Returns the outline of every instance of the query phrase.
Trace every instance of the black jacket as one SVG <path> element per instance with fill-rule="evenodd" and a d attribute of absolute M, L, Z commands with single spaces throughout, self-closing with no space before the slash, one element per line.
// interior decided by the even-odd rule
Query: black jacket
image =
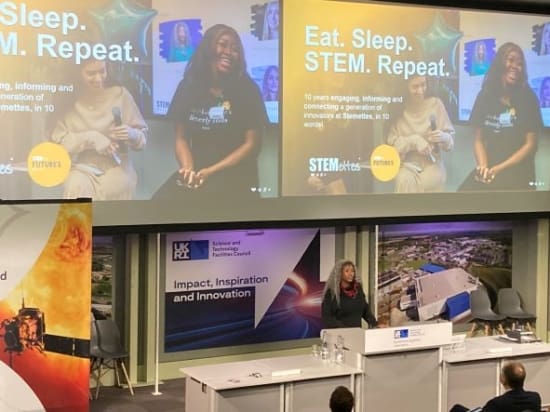
<path fill-rule="evenodd" d="M 351 297 L 340 290 L 340 303 L 339 307 L 336 300 L 331 290 L 327 290 L 323 298 L 322 305 L 322 319 L 324 328 L 360 327 L 362 318 L 366 320 L 370 327 L 376 327 L 377 321 L 373 315 L 364 293 L 360 284 L 358 284 L 357 293 L 355 297 Z"/>
<path fill-rule="evenodd" d="M 541 396 L 536 392 L 530 391 L 526 391 L 522 389 L 512 389 L 503 394 L 488 401 L 481 411 L 486 412 L 523 412 L 527 410 L 538 412 L 541 410 Z"/>

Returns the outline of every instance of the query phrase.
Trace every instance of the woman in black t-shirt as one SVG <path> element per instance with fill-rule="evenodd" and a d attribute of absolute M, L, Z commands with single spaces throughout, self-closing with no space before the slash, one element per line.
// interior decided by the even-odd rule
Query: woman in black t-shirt
<path fill-rule="evenodd" d="M 179 84 L 167 115 L 175 122 L 176 145 L 175 150 L 180 169 L 156 192 L 155 197 L 174 199 L 178 194 L 185 197 L 207 195 L 253 196 L 252 188 L 257 187 L 258 172 L 257 157 L 259 151 L 261 135 L 267 120 L 264 104 L 258 88 L 247 73 L 243 47 L 238 34 L 233 28 L 222 24 L 217 24 L 206 31 L 202 40 L 186 68 L 183 80 Z"/>
<path fill-rule="evenodd" d="M 535 155 L 537 148 L 537 136 L 543 125 L 536 96 L 528 84 L 526 62 L 523 52 L 520 47 L 513 43 L 505 43 L 499 48 L 491 66 L 483 82 L 482 88 L 476 99 L 469 122 L 474 126 L 474 150 L 477 166 L 458 190 L 535 190 Z"/>

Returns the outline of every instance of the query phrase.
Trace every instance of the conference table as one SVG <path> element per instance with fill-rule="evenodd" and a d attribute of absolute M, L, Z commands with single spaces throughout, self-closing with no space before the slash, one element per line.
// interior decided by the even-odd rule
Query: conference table
<path fill-rule="evenodd" d="M 220 363 L 179 369 L 186 377 L 186 411 L 201 412 L 242 412 L 246 411 L 277 412 L 315 412 L 327 410 L 329 397 L 336 386 L 343 385 L 351 389 L 356 399 L 355 412 L 367 412 L 373 410 L 409 410 L 414 405 L 414 410 L 446 412 L 457 402 L 471 407 L 484 405 L 489 399 L 504 392 L 499 382 L 500 370 L 507 361 L 516 360 L 524 364 L 527 372 L 526 389 L 540 392 L 544 406 L 550 403 L 550 345 L 542 342 L 518 343 L 501 336 L 495 336 L 460 339 L 452 335 L 452 324 L 445 322 L 437 322 L 369 330 L 354 328 L 328 330 L 324 332 L 330 341 L 343 338 L 347 350 L 344 364 L 339 364 L 310 355 L 267 358 L 240 362 Z"/>
<path fill-rule="evenodd" d="M 457 350 L 449 348 L 444 352 L 442 366 L 442 375 L 444 387 L 442 403 L 444 411 L 448 411 L 453 404 L 460 403 L 469 407 L 482 406 L 492 397 L 502 394 L 504 390 L 499 381 L 500 371 L 503 365 L 509 361 L 520 361 L 525 367 L 527 375 L 525 385 L 525 389 L 540 392 L 543 406 L 550 404 L 550 345 L 542 342 L 524 343 L 519 343 L 509 340 L 503 336 L 490 336 L 465 339 L 464 344 Z"/>
<path fill-rule="evenodd" d="M 247 361 L 220 363 L 208 365 L 182 368 L 180 370 L 185 376 L 185 409 L 189 412 L 241 412 L 245 411 L 278 412 L 316 412 L 328 410 L 329 397 L 334 388 L 342 384 L 354 392 L 356 387 L 356 377 L 362 373 L 361 369 L 347 364 L 339 364 L 310 355 L 297 355 L 293 356 L 267 358 Z"/>

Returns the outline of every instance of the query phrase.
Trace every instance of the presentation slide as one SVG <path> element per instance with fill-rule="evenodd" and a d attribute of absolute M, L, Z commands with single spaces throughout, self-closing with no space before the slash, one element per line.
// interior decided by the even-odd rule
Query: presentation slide
<path fill-rule="evenodd" d="M 89 197 L 96 201 L 155 200 L 159 202 L 180 197 L 211 200 L 214 194 L 256 198 L 277 196 L 279 128 L 279 2 L 243 0 L 231 5 L 220 0 L 182 2 L 173 0 L 39 1 L 5 1 L 0 4 L 0 53 L 3 62 L 0 80 L 0 139 L 3 149 L 0 155 L 0 199 L 28 199 Z M 271 165 L 260 181 L 258 163 L 267 162 Z"/>
<path fill-rule="evenodd" d="M 545 126 L 550 126 L 545 100 L 546 79 L 550 74 L 550 57 L 543 53 L 549 16 L 502 13 L 410 6 L 306 0 L 284 3 L 283 67 L 282 192 L 283 196 L 380 193 L 415 193 L 471 191 L 511 191 L 548 190 L 547 165 L 550 153 L 547 142 L 541 138 Z"/>
<path fill-rule="evenodd" d="M 165 0 L 9 0 L 0 2 L 0 200 L 92 198 L 95 224 L 103 226 L 317 219 L 416 214 L 464 214 L 464 204 L 489 213 L 499 212 L 504 202 L 493 200 L 492 192 L 503 192 L 511 201 L 510 211 L 547 211 L 550 183 L 550 15 L 435 7 L 380 2 L 244 0 L 235 1 Z M 393 194 L 411 194 L 415 212 L 396 198 Z M 334 195 L 354 195 L 345 209 Z M 528 200 L 519 205 L 515 192 L 526 192 Z M 452 202 L 438 202 L 448 193 L 452 193 Z"/>

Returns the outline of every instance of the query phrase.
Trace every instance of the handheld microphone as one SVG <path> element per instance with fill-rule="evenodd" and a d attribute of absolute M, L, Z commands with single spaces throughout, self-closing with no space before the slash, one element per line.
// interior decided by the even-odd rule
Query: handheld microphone
<path fill-rule="evenodd" d="M 122 125 L 122 120 L 120 107 L 116 106 L 112 108 L 112 114 L 114 119 L 114 123 L 117 127 Z"/>
<path fill-rule="evenodd" d="M 430 129 L 433 131 L 437 130 L 436 120 L 436 116 L 433 114 L 431 114 L 429 118 L 430 124 Z"/>
<path fill-rule="evenodd" d="M 112 113 L 114 120 L 115 127 L 121 126 L 122 124 L 121 110 L 118 106 L 114 106 L 112 109 Z M 116 152 L 113 152 L 112 155 L 114 161 L 119 165 L 123 162 L 122 161 Z"/>
<path fill-rule="evenodd" d="M 437 130 L 436 118 L 435 114 L 432 113 L 429 117 L 431 131 L 433 131 Z M 432 162 L 435 163 L 436 161 L 436 160 L 432 153 L 430 151 L 429 155 Z M 438 148 L 437 144 L 436 146 L 435 144 L 435 148 Z"/>

